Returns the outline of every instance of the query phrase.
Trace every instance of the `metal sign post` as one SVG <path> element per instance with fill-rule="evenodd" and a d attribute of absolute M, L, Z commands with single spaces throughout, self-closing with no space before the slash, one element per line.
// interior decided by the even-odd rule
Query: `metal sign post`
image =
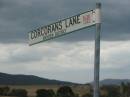
<path fill-rule="evenodd" d="M 99 97 L 99 89 L 100 91 L 99 85 L 99 81 L 100 67 L 100 38 L 101 24 L 101 3 L 97 3 L 96 5 L 96 9 L 99 11 L 97 15 L 98 18 L 97 18 L 99 22 L 96 24 L 96 28 L 95 39 L 95 50 L 94 65 L 94 97 Z"/>

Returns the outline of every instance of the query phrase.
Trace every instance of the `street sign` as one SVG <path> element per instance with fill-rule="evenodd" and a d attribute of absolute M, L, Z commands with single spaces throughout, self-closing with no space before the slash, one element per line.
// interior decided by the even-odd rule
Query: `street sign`
<path fill-rule="evenodd" d="M 46 26 L 41 27 L 35 30 L 29 32 L 29 45 L 33 45 L 41 42 L 55 38 L 69 33 L 80 29 L 94 25 L 97 23 L 100 23 L 99 13 L 99 9 L 94 9 L 96 10 L 91 10 L 83 13 L 81 14 L 76 15 L 62 20 L 59 20 L 59 21 Z"/>

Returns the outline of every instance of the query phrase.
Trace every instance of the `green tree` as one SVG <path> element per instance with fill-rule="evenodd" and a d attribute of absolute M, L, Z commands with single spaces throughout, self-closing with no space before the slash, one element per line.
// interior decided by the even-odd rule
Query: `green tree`
<path fill-rule="evenodd" d="M 83 97 L 93 97 L 93 94 L 91 93 L 87 93 L 83 95 L 81 96 Z"/>
<path fill-rule="evenodd" d="M 105 85 L 101 87 L 101 90 L 104 90 L 106 92 L 103 96 L 102 94 L 102 97 L 120 97 L 120 90 L 119 86 L 113 85 Z"/>
<path fill-rule="evenodd" d="M 3 96 L 3 90 L 4 92 L 3 88 L 0 88 L 0 96 Z"/>
<path fill-rule="evenodd" d="M 13 89 L 9 95 L 12 96 L 23 97 L 27 97 L 27 91 L 24 89 Z"/>
<path fill-rule="evenodd" d="M 60 87 L 57 91 L 57 97 L 75 97 L 75 95 L 71 88 L 72 87 L 67 86 L 64 86 Z"/>
<path fill-rule="evenodd" d="M 122 82 L 120 86 L 120 93 L 121 97 L 127 97 L 125 96 L 126 94 L 126 86 L 124 82 Z"/>
<path fill-rule="evenodd" d="M 130 97 L 130 83 L 126 83 L 122 82 L 120 86 L 120 92 L 122 97 Z"/>
<path fill-rule="evenodd" d="M 40 89 L 36 91 L 37 96 L 35 97 L 55 97 L 55 92 L 51 89 L 47 90 L 45 89 Z"/>
<path fill-rule="evenodd" d="M 7 86 L 5 87 L 1 87 L 0 90 L 0 95 L 3 96 L 7 96 L 10 90 L 11 89 Z"/>
<path fill-rule="evenodd" d="M 128 88 L 127 89 L 127 97 L 130 97 L 130 83 L 127 83 Z"/>
<path fill-rule="evenodd" d="M 102 86 L 101 88 L 100 86 L 100 97 L 108 97 L 108 90 L 106 86 Z"/>

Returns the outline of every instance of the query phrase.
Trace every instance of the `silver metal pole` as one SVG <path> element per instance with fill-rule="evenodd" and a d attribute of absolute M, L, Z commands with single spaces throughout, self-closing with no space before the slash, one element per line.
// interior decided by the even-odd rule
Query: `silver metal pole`
<path fill-rule="evenodd" d="M 101 24 L 101 20 L 100 22 L 101 19 L 100 18 L 101 14 L 100 16 L 101 12 L 100 14 L 101 7 L 101 3 L 96 3 L 96 8 L 98 12 L 97 15 L 96 19 L 97 17 L 99 22 L 96 24 L 95 42 L 95 49 L 94 64 L 94 97 L 99 97 L 99 89 L 100 91 L 99 85 L 99 81 L 100 67 L 100 38 Z"/>

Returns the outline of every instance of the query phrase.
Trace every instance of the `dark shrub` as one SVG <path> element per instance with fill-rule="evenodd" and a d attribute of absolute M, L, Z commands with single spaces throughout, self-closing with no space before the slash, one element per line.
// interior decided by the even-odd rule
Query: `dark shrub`
<path fill-rule="evenodd" d="M 82 95 L 82 97 L 92 97 L 94 96 L 90 93 L 85 93 L 87 94 Z"/>
<path fill-rule="evenodd" d="M 101 95 L 102 97 L 106 96 L 104 97 L 120 97 L 120 87 L 115 85 L 105 85 L 101 87 L 101 91 L 106 92 L 105 95 Z"/>
<path fill-rule="evenodd" d="M 36 91 L 37 95 L 36 97 L 55 97 L 55 94 L 53 90 L 51 89 L 48 90 L 44 89 L 40 89 Z"/>
<path fill-rule="evenodd" d="M 12 96 L 23 97 L 27 97 L 27 91 L 24 89 L 13 89 L 9 95 Z"/>
<path fill-rule="evenodd" d="M 75 95 L 71 88 L 67 86 L 64 86 L 60 87 L 57 91 L 57 96 L 60 97 L 75 97 Z"/>
<path fill-rule="evenodd" d="M 0 95 L 3 96 L 7 96 L 9 92 L 10 88 L 8 87 L 1 87 L 0 90 Z"/>
<path fill-rule="evenodd" d="M 50 97 L 55 97 L 55 93 L 52 89 L 48 89 L 48 93 L 50 94 Z"/>
<path fill-rule="evenodd" d="M 3 90 L 4 92 L 3 88 L 0 88 L 0 95 L 3 96 Z"/>

